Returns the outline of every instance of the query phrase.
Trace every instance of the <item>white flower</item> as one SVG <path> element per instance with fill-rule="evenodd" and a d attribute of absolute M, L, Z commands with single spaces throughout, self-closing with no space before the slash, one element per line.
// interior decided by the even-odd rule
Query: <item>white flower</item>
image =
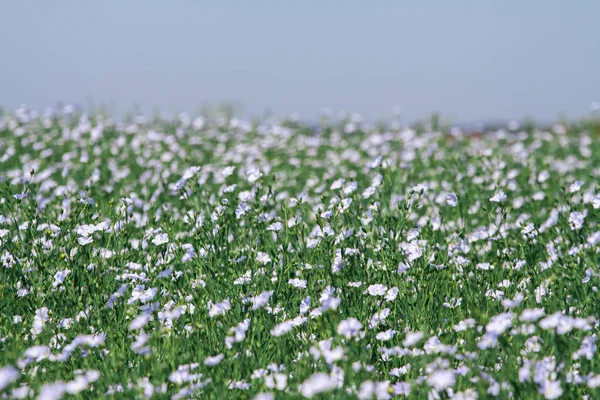
<path fill-rule="evenodd" d="M 355 318 L 349 318 L 340 322 L 337 328 L 337 333 L 349 339 L 355 336 L 359 333 L 363 326 L 360 321 Z"/>
<path fill-rule="evenodd" d="M 305 397 L 310 398 L 317 394 L 333 390 L 338 387 L 338 381 L 337 377 L 328 375 L 324 373 L 320 372 L 314 374 L 300 385 L 299 388 L 300 393 Z"/>
<path fill-rule="evenodd" d="M 20 375 L 20 373 L 15 367 L 11 366 L 8 366 L 0 368 L 0 391 L 1 391 L 12 382 L 16 380 Z"/>
<path fill-rule="evenodd" d="M 307 282 L 308 281 L 296 278 L 295 278 L 288 280 L 288 283 L 296 288 L 301 288 L 303 289 L 307 287 Z"/>
<path fill-rule="evenodd" d="M 444 307 L 449 308 L 458 308 L 462 303 L 462 298 L 457 298 L 459 299 L 453 298 L 448 302 L 444 302 L 443 305 Z"/>
<path fill-rule="evenodd" d="M 221 174 L 223 177 L 227 177 L 232 175 L 235 169 L 235 166 L 227 166 L 221 172 Z"/>
<path fill-rule="evenodd" d="M 550 173 L 546 170 L 539 172 L 537 179 L 539 183 L 543 183 L 544 182 L 548 179 L 550 178 Z"/>
<path fill-rule="evenodd" d="M 542 383 L 539 389 L 539 393 L 543 395 L 545 399 L 551 400 L 553 399 L 557 399 L 564 393 L 560 385 L 560 381 L 553 381 L 547 380 Z"/>
<path fill-rule="evenodd" d="M 575 326 L 575 321 L 572 317 L 564 316 L 559 319 L 556 329 L 556 333 L 560 335 L 566 334 L 572 331 Z"/>
<path fill-rule="evenodd" d="M 157 276 L 157 278 L 166 278 L 171 276 L 174 268 L 172 267 L 170 267 L 160 272 Z"/>
<path fill-rule="evenodd" d="M 509 312 L 507 313 L 500 314 L 491 318 L 490 322 L 486 326 L 486 331 L 497 336 L 501 335 L 503 333 L 512 326 L 512 313 Z"/>
<path fill-rule="evenodd" d="M 494 268 L 494 266 L 492 264 L 488 263 L 478 263 L 476 266 L 477 269 L 484 270 L 493 270 Z"/>
<path fill-rule="evenodd" d="M 259 178 L 263 176 L 263 174 L 259 169 L 255 168 L 247 171 L 246 175 L 249 182 L 252 183 L 256 182 Z"/>
<path fill-rule="evenodd" d="M 596 336 L 587 336 L 583 338 L 582 343 L 580 349 L 573 353 L 572 358 L 575 359 L 585 358 L 590 361 L 596 353 L 597 349 L 596 340 Z"/>
<path fill-rule="evenodd" d="M 381 164 L 382 160 L 382 156 L 379 156 L 374 159 L 370 161 L 366 164 L 367 168 L 372 169 L 378 168 Z"/>
<path fill-rule="evenodd" d="M 539 323 L 540 327 L 544 329 L 554 329 L 558 326 L 562 319 L 567 318 L 569 318 L 565 316 L 559 311 L 556 312 L 542 319 Z"/>
<path fill-rule="evenodd" d="M 572 193 L 579 192 L 584 183 L 585 182 L 580 181 L 576 181 L 570 185 L 569 189 L 569 193 Z"/>
<path fill-rule="evenodd" d="M 158 246 L 169 242 L 169 238 L 167 234 L 165 233 L 159 233 L 153 238 L 152 243 Z"/>
<path fill-rule="evenodd" d="M 264 265 L 269 263 L 271 260 L 270 256 L 266 253 L 262 252 L 258 252 L 256 258 L 257 262 Z"/>
<path fill-rule="evenodd" d="M 386 294 L 385 297 L 386 301 L 390 302 L 395 300 L 397 298 L 399 291 L 398 287 L 394 287 L 390 289 L 389 289 Z"/>
<path fill-rule="evenodd" d="M 476 322 L 474 319 L 470 318 L 465 320 L 460 321 L 457 325 L 454 326 L 454 330 L 457 332 L 464 331 L 475 326 Z"/>
<path fill-rule="evenodd" d="M 593 208 L 596 209 L 600 208 L 600 193 L 595 195 L 592 201 Z"/>
<path fill-rule="evenodd" d="M 414 242 L 409 243 L 406 253 L 407 253 L 409 262 L 413 262 L 419 258 L 423 255 L 423 249 L 420 247 L 413 241 Z"/>
<path fill-rule="evenodd" d="M 251 210 L 250 206 L 247 205 L 249 204 L 244 203 L 240 203 L 236 208 L 235 215 L 236 213 L 236 218 L 238 219 L 245 215 Z"/>
<path fill-rule="evenodd" d="M 231 350 L 233 343 L 238 343 L 243 341 L 246 337 L 246 333 L 250 326 L 250 319 L 246 319 L 235 326 L 236 327 L 229 328 L 228 335 L 225 339 L 226 347 Z"/>
<path fill-rule="evenodd" d="M 82 246 L 84 246 L 93 242 L 93 238 L 89 236 L 80 236 L 78 239 L 78 243 Z"/>
<path fill-rule="evenodd" d="M 310 309 L 311 301 L 310 296 L 306 296 L 308 297 L 303 298 L 300 304 L 300 314 L 304 314 Z"/>
<path fill-rule="evenodd" d="M 543 192 L 539 191 L 540 192 L 537 192 L 532 195 L 532 199 L 538 201 L 539 201 L 543 200 L 546 196 L 547 195 Z"/>
<path fill-rule="evenodd" d="M 224 356 L 223 354 L 219 354 L 215 356 L 210 356 L 205 359 L 204 361 L 204 365 L 209 366 L 213 366 L 217 365 L 223 360 Z"/>
<path fill-rule="evenodd" d="M 322 312 L 329 310 L 336 310 L 341 302 L 340 298 L 332 297 L 331 297 L 321 301 L 321 306 L 319 307 L 319 311 Z"/>
<path fill-rule="evenodd" d="M 341 188 L 345 181 L 345 179 L 341 178 L 333 182 L 331 186 L 330 185 L 330 190 L 335 190 Z"/>
<path fill-rule="evenodd" d="M 283 228 L 283 224 L 280 222 L 276 222 L 267 227 L 268 232 L 269 231 L 273 231 L 277 232 L 282 230 Z"/>
<path fill-rule="evenodd" d="M 507 299 L 502 300 L 502 305 L 506 308 L 512 309 L 517 307 L 521 304 L 524 299 L 524 295 L 518 292 L 513 300 Z"/>
<path fill-rule="evenodd" d="M 129 305 L 137 300 L 143 303 L 147 303 L 155 297 L 158 291 L 158 288 L 150 288 L 145 291 L 143 286 L 139 286 L 133 289 L 132 297 L 128 301 Z"/>
<path fill-rule="evenodd" d="M 54 287 L 56 287 L 62 285 L 65 279 L 71 272 L 71 270 L 67 269 L 66 270 L 62 270 L 57 272 L 54 276 L 54 281 L 52 285 Z"/>
<path fill-rule="evenodd" d="M 193 167 L 189 167 L 184 173 L 182 177 L 182 179 L 188 180 L 190 179 L 200 171 L 201 167 L 197 166 L 191 166 Z"/>
<path fill-rule="evenodd" d="M 477 392 L 473 389 L 469 388 L 463 391 L 455 393 L 453 397 L 452 396 L 452 400 L 477 400 L 478 398 Z M 498 393 L 499 391 L 499 385 L 495 384 L 498 386 Z M 498 394 L 494 394 L 495 397 Z M 488 393 L 490 393 L 489 390 L 488 388 Z"/>
<path fill-rule="evenodd" d="M 267 305 L 271 296 L 272 292 L 273 291 L 264 291 L 258 295 L 251 298 L 252 305 L 251 310 L 256 310 L 263 307 Z"/>
<path fill-rule="evenodd" d="M 38 400 L 58 400 L 62 398 L 66 390 L 67 386 L 63 381 L 57 381 L 59 382 L 45 384 L 41 387 L 38 396 Z"/>
<path fill-rule="evenodd" d="M 49 311 L 47 307 L 43 307 L 35 311 L 35 314 L 33 324 L 31 331 L 32 335 L 37 335 L 41 333 L 45 325 L 49 318 Z"/>
<path fill-rule="evenodd" d="M 363 198 L 367 199 L 371 197 L 372 195 L 376 193 L 376 188 L 372 186 L 369 186 L 363 191 L 362 196 Z"/>
<path fill-rule="evenodd" d="M 598 231 L 593 233 L 588 237 L 587 242 L 589 245 L 594 246 L 600 242 L 600 231 Z"/>
<path fill-rule="evenodd" d="M 225 314 L 231 307 L 230 299 L 228 297 L 227 299 L 213 305 L 210 301 L 209 304 L 209 316 L 212 318 L 219 315 Z"/>
<path fill-rule="evenodd" d="M 450 206 L 452 207 L 456 207 L 458 203 L 458 198 L 456 194 L 454 193 L 449 193 L 446 198 L 446 203 Z"/>
<path fill-rule="evenodd" d="M 525 236 L 532 237 L 536 236 L 534 231 L 536 226 L 532 223 L 530 223 L 527 225 L 521 230 L 521 234 Z"/>
<path fill-rule="evenodd" d="M 74 380 L 66 383 L 64 388 L 66 392 L 70 394 L 77 394 L 86 389 L 88 385 L 88 379 L 84 376 L 78 375 L 80 376 L 76 376 Z"/>
<path fill-rule="evenodd" d="M 595 389 L 594 388 L 600 387 L 600 374 L 598 375 L 596 375 L 590 378 L 589 379 L 587 383 L 589 388 Z M 0 388 L 1 390 L 1 386 L 0 384 Z"/>
<path fill-rule="evenodd" d="M 494 196 L 490 198 L 491 203 L 492 202 L 496 202 L 497 203 L 505 201 L 507 198 L 506 194 L 501 190 L 497 192 L 496 192 Z"/>
<path fill-rule="evenodd" d="M 280 336 L 291 331 L 291 329 L 295 327 L 294 323 L 290 320 L 286 320 L 279 324 L 274 327 L 270 332 L 273 336 Z"/>
<path fill-rule="evenodd" d="M 424 336 L 424 332 L 407 332 L 405 338 L 403 342 L 403 346 L 408 347 L 412 346 L 419 342 Z"/>
<path fill-rule="evenodd" d="M 288 379 L 287 375 L 280 373 L 274 373 L 276 374 L 269 375 L 265 377 L 265 386 L 266 386 L 271 389 L 275 388 L 280 391 L 285 389 L 287 387 Z"/>
<path fill-rule="evenodd" d="M 364 293 L 365 294 L 367 293 L 372 296 L 381 296 L 385 295 L 388 289 L 386 285 L 380 284 L 372 284 L 374 285 L 370 285 Z"/>
<path fill-rule="evenodd" d="M 369 320 L 369 329 L 374 329 L 378 326 L 385 321 L 385 319 L 389 316 L 391 311 L 390 308 L 386 308 L 378 312 L 376 312 Z"/>
<path fill-rule="evenodd" d="M 440 391 L 444 390 L 453 386 L 455 382 L 455 376 L 454 371 L 450 370 L 436 370 L 430 374 L 427 378 L 427 383 L 435 389 L 435 390 Z"/>
<path fill-rule="evenodd" d="M 11 392 L 11 398 L 16 399 L 23 399 L 27 398 L 32 397 L 34 393 L 32 389 L 28 386 L 24 385 L 26 386 L 21 386 L 13 389 Z"/>
<path fill-rule="evenodd" d="M 255 200 L 255 195 L 254 191 L 243 191 L 238 194 L 238 198 L 243 202 L 248 202 L 253 200 L 254 198 Z"/>
<path fill-rule="evenodd" d="M 375 382 L 368 380 L 361 383 L 359 390 L 357 395 L 360 400 L 369 400 L 374 397 L 379 400 L 388 399 L 392 398 L 389 392 L 390 385 L 390 381 L 379 382 Z"/>
<path fill-rule="evenodd" d="M 129 330 L 138 330 L 145 326 L 150 320 L 150 315 L 145 313 L 139 315 L 131 322 L 129 326 Z"/>
<path fill-rule="evenodd" d="M 478 342 L 477 345 L 480 349 L 484 350 L 490 348 L 492 348 L 496 346 L 498 341 L 498 336 L 493 333 L 487 332 L 481 338 Z"/>
<path fill-rule="evenodd" d="M 411 390 L 411 386 L 409 383 L 405 382 L 398 382 L 393 385 L 394 394 L 398 396 L 400 395 L 408 397 L 410 394 Z"/>
<path fill-rule="evenodd" d="M 376 339 L 382 341 L 387 341 L 391 339 L 395 334 L 396 333 L 394 330 L 390 329 L 389 330 L 381 332 L 380 332 L 376 335 Z"/>
<path fill-rule="evenodd" d="M 259 393 L 252 399 L 255 400 L 275 400 L 275 396 L 274 393 L 268 392 L 264 392 L 266 393 Z"/>
<path fill-rule="evenodd" d="M 569 222 L 572 231 L 573 230 L 579 230 L 583 227 L 585 216 L 583 213 L 575 211 L 570 213 L 568 222 Z"/>
<path fill-rule="evenodd" d="M 358 187 L 357 182 L 350 182 L 344 187 L 343 192 L 344 194 L 348 195 L 356 191 L 357 187 Z"/>
<path fill-rule="evenodd" d="M 140 334 L 136 336 L 136 341 L 131 345 L 131 349 L 138 354 L 143 355 L 143 354 L 147 354 L 149 352 L 149 348 L 144 346 L 147 342 L 150 337 L 150 335 L 143 332 L 140 332 Z"/>

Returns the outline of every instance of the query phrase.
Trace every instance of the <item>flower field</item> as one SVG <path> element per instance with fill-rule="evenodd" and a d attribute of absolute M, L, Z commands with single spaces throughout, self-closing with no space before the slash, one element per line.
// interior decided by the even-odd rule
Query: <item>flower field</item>
<path fill-rule="evenodd" d="M 600 195 L 596 194 L 600 172 L 600 131 L 590 122 L 539 127 L 513 126 L 474 136 L 428 124 L 412 129 L 396 123 L 370 126 L 355 116 L 322 122 L 318 130 L 307 129 L 292 121 L 253 122 L 221 117 L 133 118 L 125 122 L 71 112 L 43 113 L 23 109 L 0 117 L 0 398 L 124 398 L 357 399 L 600 398 L 600 356 L 596 344 L 599 327 Z"/>

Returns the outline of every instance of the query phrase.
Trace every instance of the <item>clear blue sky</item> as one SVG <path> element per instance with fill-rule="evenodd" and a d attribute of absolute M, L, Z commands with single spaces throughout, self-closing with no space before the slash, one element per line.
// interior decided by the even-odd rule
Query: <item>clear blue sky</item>
<path fill-rule="evenodd" d="M 260 115 L 269 108 L 276 116 L 298 111 L 303 119 L 314 119 L 323 107 L 360 112 L 367 118 L 390 116 L 393 105 L 399 105 L 407 119 L 421 118 L 436 110 L 458 121 L 531 116 L 540 119 L 553 119 L 563 114 L 572 118 L 589 113 L 589 103 L 600 99 L 600 0 L 409 1 L 132 1 L 3 1 L 0 31 L 0 106 L 12 109 L 23 103 L 42 108 L 60 101 L 85 103 L 90 95 L 96 104 L 113 104 L 118 112 L 129 111 L 138 103 L 145 112 L 156 110 L 197 112 L 199 105 L 233 101 L 242 105 L 244 114 Z"/>

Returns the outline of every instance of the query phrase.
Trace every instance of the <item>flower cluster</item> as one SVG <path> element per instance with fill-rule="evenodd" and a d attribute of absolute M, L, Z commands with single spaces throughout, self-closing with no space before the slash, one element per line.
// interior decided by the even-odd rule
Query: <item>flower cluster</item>
<path fill-rule="evenodd" d="M 450 133 L 427 125 L 415 129 L 395 122 L 387 126 L 365 124 L 359 115 L 343 115 L 311 131 L 293 120 L 250 122 L 219 115 L 149 119 L 138 116 L 118 122 L 102 114 L 87 115 L 70 108 L 41 113 L 24 108 L 0 118 L 0 398 L 59 399 L 66 396 L 144 398 L 349 398 L 367 399 L 414 398 L 600 398 L 600 360 L 597 349 L 600 260 L 599 130 L 592 125 L 497 129 L 472 138 L 453 128 Z"/>

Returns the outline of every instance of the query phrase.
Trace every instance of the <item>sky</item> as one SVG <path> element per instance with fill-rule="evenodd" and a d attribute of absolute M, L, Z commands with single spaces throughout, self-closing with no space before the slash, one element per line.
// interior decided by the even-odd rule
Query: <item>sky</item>
<path fill-rule="evenodd" d="M 532 0 L 380 1 L 261 1 L 114 1 L 3 1 L 0 29 L 0 106 L 13 110 L 24 103 L 39 109 L 62 103 L 104 105 L 117 114 L 134 110 L 197 113 L 203 106 L 233 103 L 241 116 L 283 116 L 295 111 L 303 120 L 315 120 L 323 109 L 361 113 L 367 119 L 386 118 L 397 105 L 406 120 L 421 119 L 436 111 L 454 121 L 471 122 L 494 119 L 531 117 L 540 120 L 553 120 L 560 117 L 577 118 L 590 113 L 590 103 L 600 100 L 600 0 Z"/>

